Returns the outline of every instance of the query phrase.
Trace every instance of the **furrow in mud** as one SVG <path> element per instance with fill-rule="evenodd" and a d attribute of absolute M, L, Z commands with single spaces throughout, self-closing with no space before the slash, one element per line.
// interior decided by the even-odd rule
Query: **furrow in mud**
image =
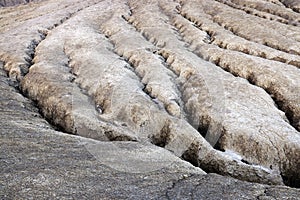
<path fill-rule="evenodd" d="M 50 0 L 52 1 L 43 2 L 39 4 L 35 4 L 25 5 L 19 6 L 18 10 L 13 12 L 9 12 L 2 17 L 3 21 L 0 22 L 1 26 L 0 31 L 1 32 L 5 30 L 13 28 L 27 24 L 34 22 L 42 26 L 48 24 L 47 20 L 52 20 L 59 16 L 65 15 L 67 11 L 71 15 L 99 2 L 99 0 L 89 0 L 83 1 L 75 0 L 77 1 L 71 0 L 56 0 L 58 1 Z M 59 21 L 57 24 L 55 22 L 50 25 L 59 25 Z M 38 19 L 44 19 L 43 23 Z M 4 13 L 6 9 L 3 9 Z M 19 17 L 22 15 L 22 18 Z"/>
<path fill-rule="evenodd" d="M 250 14 L 261 18 L 279 22 L 284 24 L 288 24 L 296 26 L 299 25 L 300 20 L 300 16 L 291 11 L 287 10 L 282 6 L 277 5 L 270 2 L 270 3 L 256 1 L 250 0 L 243 1 L 239 0 L 232 0 L 228 1 L 224 0 L 215 0 L 217 1 L 224 4 L 229 6 L 235 9 L 241 10 L 248 14 Z"/>
<path fill-rule="evenodd" d="M 181 106 L 182 104 L 179 90 L 176 85 L 177 77 L 172 71 L 165 67 L 164 62 L 156 53 L 160 50 L 144 39 L 144 37 L 128 24 L 128 23 L 124 14 L 122 17 L 115 20 L 110 20 L 102 26 L 103 31 L 114 45 L 115 51 L 118 55 L 126 59 L 133 67 L 138 75 L 141 79 L 142 83 L 145 84 L 145 90 L 155 102 L 165 108 L 170 115 L 179 117 L 184 115 Z M 122 27 L 121 31 L 116 31 L 112 28 L 113 24 Z"/>
<path fill-rule="evenodd" d="M 242 53 L 220 48 L 214 45 L 215 41 L 209 43 L 204 41 L 206 40 L 205 36 L 209 32 L 204 32 L 191 25 L 190 22 L 177 16 L 172 19 L 174 25 L 178 28 L 184 38 L 192 47 L 197 54 L 207 60 L 217 65 L 233 74 L 246 79 L 250 82 L 266 90 L 274 99 L 278 106 L 278 108 L 285 112 L 292 125 L 298 130 L 300 130 L 299 124 L 300 114 L 300 100 L 297 95 L 300 91 L 298 78 L 300 75 L 299 69 L 288 65 L 251 56 L 245 55 Z M 265 76 L 260 76 L 262 72 Z M 272 80 L 276 77 L 276 82 Z M 195 35 L 199 36 L 195 38 Z"/>
<path fill-rule="evenodd" d="M 289 169 L 283 169 L 281 163 L 286 159 L 295 161 L 296 157 L 285 158 L 284 152 L 280 150 L 281 159 L 278 159 L 278 152 L 275 148 L 276 153 L 272 159 L 268 158 L 264 158 L 257 160 L 258 152 L 251 152 L 244 144 L 241 149 L 238 144 L 243 139 L 243 144 L 252 143 L 246 139 L 248 134 L 250 136 L 254 134 L 256 129 L 261 128 L 268 134 L 275 136 L 276 146 L 282 142 L 289 143 L 289 140 L 285 140 L 281 132 L 278 132 L 278 127 L 272 125 L 274 120 L 290 130 L 288 134 L 285 130 L 284 135 L 287 134 L 289 138 L 294 137 L 299 137 L 299 134 L 285 122 L 283 115 L 274 105 L 272 99 L 264 91 L 252 86 L 248 83 L 242 84 L 243 81 L 218 70 L 212 65 L 200 60 L 187 50 L 184 43 L 180 42 L 174 34 L 174 29 L 166 23 L 169 20 L 161 15 L 160 11 L 165 5 L 166 9 L 175 10 L 175 6 L 167 7 L 173 3 L 169 2 L 159 2 L 160 6 L 155 4 L 144 6 L 153 11 L 157 10 L 158 17 L 154 25 L 153 21 L 146 21 L 147 14 L 142 14 L 144 9 L 138 6 L 131 0 L 132 12 L 131 23 L 150 40 L 160 42 L 165 41 L 164 46 L 160 52 L 166 58 L 168 62 L 178 74 L 185 75 L 187 80 L 184 86 L 186 91 L 182 94 L 187 110 L 190 109 L 190 117 L 200 121 L 200 123 L 206 122 L 208 127 L 213 124 L 222 130 L 220 145 L 224 150 L 233 149 L 247 157 L 246 159 L 251 160 L 251 163 L 272 163 L 277 162 L 283 173 L 287 173 L 296 174 L 295 168 L 297 164 Z M 216 123 L 219 116 L 214 115 L 205 111 L 205 101 L 210 98 L 204 98 L 202 106 L 198 97 L 197 102 L 193 100 L 193 96 L 188 95 L 192 93 L 197 94 L 194 89 L 193 93 L 189 88 L 201 88 L 201 82 L 212 92 L 216 86 L 215 83 L 210 80 L 208 72 L 213 73 L 215 78 L 218 74 L 223 81 L 226 106 L 226 120 L 222 121 L 220 128 Z M 236 119 L 232 121 L 229 119 L 234 115 L 227 114 L 233 104 L 240 105 L 245 103 L 251 106 L 251 104 L 260 105 L 260 110 L 255 109 L 251 109 L 251 115 L 261 116 L 260 122 L 256 121 L 255 123 L 247 124 L 247 128 L 243 131 L 243 135 L 238 136 L 243 129 L 239 122 L 239 131 L 234 130 L 234 122 Z M 250 113 L 241 107 L 236 107 L 233 109 L 247 119 L 251 118 Z M 247 91 L 247 95 L 234 92 L 236 87 L 232 85 L 234 82 L 239 83 L 239 87 L 243 86 L 245 91 Z M 263 101 L 256 99 L 256 102 L 249 103 L 254 100 L 251 96 L 254 91 L 258 92 Z M 264 106 L 267 109 L 271 109 L 272 115 L 259 114 Z M 294 151 L 295 144 L 291 144 L 289 151 Z M 257 146 L 260 142 L 256 142 L 248 146 Z M 239 142 L 235 143 L 235 139 L 239 138 Z M 264 151 L 264 147 L 261 147 L 259 151 Z M 186 73 L 188 66 L 189 66 L 189 73 Z M 210 118 L 205 118 L 205 113 Z M 158 34 L 163 31 L 164 35 Z M 218 132 L 213 130 L 214 135 Z M 270 142 L 270 149 L 273 145 Z M 199 97 L 204 94 L 199 93 Z M 270 123 L 271 127 L 266 125 Z M 255 154 L 255 158 L 251 157 Z M 232 93 L 235 93 L 234 98 Z M 269 102 L 268 105 L 264 103 Z M 269 139 L 262 139 L 266 141 Z M 229 145 L 228 141 L 231 141 Z"/>
<path fill-rule="evenodd" d="M 205 161 L 210 168 L 219 169 L 223 169 L 220 173 L 242 178 L 256 182 L 261 182 L 279 184 L 280 179 L 275 171 L 253 167 L 242 162 L 234 160 L 230 157 L 222 156 L 222 153 L 213 149 L 195 129 L 188 124 L 185 120 L 170 116 L 166 111 L 159 108 L 159 106 L 146 96 L 142 90 L 142 86 L 137 76 L 129 70 L 123 67 L 122 63 L 127 63 L 123 61 L 118 65 L 114 66 L 110 71 L 104 71 L 104 78 L 100 78 L 100 83 L 97 87 L 95 101 L 96 102 L 100 101 L 101 94 L 105 94 L 101 90 L 108 86 L 108 98 L 112 103 L 104 111 L 100 118 L 112 121 L 116 121 L 134 132 L 139 139 L 145 141 L 149 141 L 157 145 L 162 146 L 171 151 L 177 156 L 181 156 L 187 159 L 194 158 L 193 152 L 202 150 L 201 160 Z M 119 28 L 111 30 L 109 28 L 111 23 L 119 20 L 123 20 L 120 13 L 125 14 L 130 11 L 125 4 L 120 2 L 115 2 L 112 7 L 99 15 L 98 16 L 99 21 L 95 21 L 102 30 L 109 30 L 112 32 L 123 32 Z M 70 46 L 69 50 L 65 48 L 73 62 L 79 58 L 84 58 L 85 55 L 82 56 L 72 48 L 70 44 L 75 43 L 74 37 L 66 47 Z M 69 64 L 73 67 L 78 67 L 78 72 L 85 69 L 90 70 L 96 67 L 90 68 L 84 65 Z M 84 51 L 79 52 L 86 52 L 86 43 L 80 45 L 74 46 Z M 231 164 L 239 173 L 244 174 L 241 176 L 230 170 Z M 95 10 L 102 9 L 107 5 L 105 3 L 102 5 L 98 4 Z M 84 76 L 84 73 L 78 73 L 78 77 Z M 91 50 L 99 50 L 93 45 Z M 100 49 L 106 51 L 103 45 Z M 118 10 L 118 14 L 111 14 Z M 91 43 L 99 44 L 96 41 Z M 97 66 L 102 66 L 99 62 Z M 87 53 L 91 55 L 92 51 Z M 88 64 L 92 65 L 93 61 Z M 111 38 L 113 42 L 113 34 Z M 118 46 L 116 45 L 116 51 Z"/>
<path fill-rule="evenodd" d="M 300 58 L 299 56 L 276 50 L 267 46 L 250 41 L 233 34 L 232 32 L 213 22 L 204 12 L 201 7 L 194 6 L 194 4 L 181 4 L 181 6 L 178 6 L 177 9 L 181 16 L 182 16 L 193 23 L 202 30 L 207 32 L 210 36 L 211 43 L 217 45 L 222 48 L 230 50 L 237 51 L 247 54 L 267 59 L 289 64 L 289 65 L 293 65 L 299 68 L 300 66 Z"/>
<path fill-rule="evenodd" d="M 102 113 L 99 110 L 93 103 L 90 97 L 86 95 L 83 89 L 76 82 L 77 77 L 74 76 L 74 72 L 69 65 L 69 63 L 73 63 L 65 53 L 64 40 L 69 37 L 68 32 L 63 33 L 74 20 L 71 17 L 70 21 L 66 22 L 60 26 L 53 29 L 42 42 L 37 45 L 34 56 L 33 63 L 28 74 L 21 81 L 22 90 L 27 96 L 36 101 L 44 116 L 55 125 L 59 127 L 66 132 L 82 136 L 99 140 L 136 140 L 131 134 L 121 128 L 117 128 L 112 124 L 99 120 L 98 115 Z"/>
<path fill-rule="evenodd" d="M 133 72 L 143 86 L 142 88 L 143 94 L 153 101 L 155 103 L 159 105 L 161 109 L 167 109 L 170 114 L 176 114 L 167 108 L 168 106 L 168 96 L 166 97 L 160 93 L 164 90 L 167 90 L 167 88 L 160 88 L 156 89 L 155 86 L 160 87 L 161 83 L 157 82 L 149 81 L 149 79 L 153 79 L 153 74 L 148 74 L 153 71 L 147 71 L 147 69 L 142 69 L 136 70 L 139 66 L 142 59 L 146 59 L 147 53 L 148 50 L 138 47 L 138 49 L 131 49 L 127 46 L 125 50 L 119 47 L 120 45 L 119 40 L 122 41 L 122 45 L 126 45 L 124 41 L 129 42 L 126 37 L 131 32 L 128 30 L 122 30 L 122 33 L 109 33 L 109 35 L 104 33 L 105 37 L 107 38 L 109 43 L 112 44 L 112 53 L 118 55 L 120 60 L 123 60 L 123 66 L 127 69 Z M 104 32 L 109 32 L 111 31 L 103 29 Z M 135 53 L 135 57 L 130 56 L 129 54 L 134 55 Z M 114 38 L 118 38 L 119 42 Z M 180 108 L 178 113 L 180 115 Z M 136 37 L 135 40 L 139 40 Z M 123 79 L 126 81 L 126 78 Z M 128 49 L 130 51 L 126 51 Z"/>
<path fill-rule="evenodd" d="M 57 9 L 57 7 L 60 2 L 54 1 L 48 2 L 47 6 L 41 8 L 37 8 L 40 15 L 35 18 L 35 14 L 29 19 L 23 22 L 17 23 L 10 23 L 8 27 L 1 30 L 0 37 L 0 41 L 2 45 L 0 52 L 0 60 L 5 62 L 4 69 L 9 72 L 10 78 L 18 79 L 19 82 L 24 75 L 24 71 L 28 71 L 28 68 L 31 63 L 27 61 L 32 59 L 28 52 L 33 44 L 34 46 L 42 41 L 43 37 L 40 36 L 45 35 L 54 28 L 59 26 L 72 16 L 81 10 L 89 6 L 98 2 L 94 0 L 92 1 L 88 1 L 85 3 L 81 3 L 73 5 L 71 1 L 64 2 L 65 8 L 63 9 Z M 12 42 L 6 42 L 7 40 Z M 3 20 L 4 22 L 8 20 Z M 48 14 L 44 14 L 48 12 Z"/>
<path fill-rule="evenodd" d="M 300 13 L 300 2 L 296 0 L 280 0 L 280 2 L 288 8 L 292 9 L 294 12 Z"/>
<path fill-rule="evenodd" d="M 90 99 L 77 84 L 73 83 L 76 78 L 72 74 L 68 65 L 69 60 L 63 49 L 64 42 L 59 36 L 55 36 L 55 32 L 59 32 L 66 28 L 65 25 L 67 20 L 71 18 L 76 14 L 94 4 L 99 3 L 94 1 L 90 1 L 78 5 L 70 6 L 70 9 L 62 9 L 55 13 L 51 12 L 51 20 L 47 20 L 49 24 L 45 23 L 41 24 L 40 17 L 49 17 L 47 14 L 27 21 L 23 26 L 34 21 L 39 21 L 34 26 L 22 35 L 18 39 L 23 41 L 22 45 L 29 41 L 31 41 L 24 51 L 21 47 L 19 51 L 12 54 L 9 49 L 7 52 L 2 52 L 1 56 L 2 60 L 7 61 L 4 68 L 8 71 L 11 79 L 21 81 L 21 89 L 24 94 L 31 99 L 36 102 L 41 112 L 46 119 L 61 130 L 74 134 L 77 134 L 82 136 L 100 140 L 137 140 L 129 132 L 110 123 L 102 121 L 98 119 L 99 110 Z M 15 55 L 11 58 L 10 54 Z M 54 8 L 56 3 L 54 2 Z"/>
<path fill-rule="evenodd" d="M 23 19 L 15 12 L 2 16 L 0 23 L 0 59 L 5 62 L 5 68 L 11 78 L 12 85 L 20 86 L 20 91 L 35 102 L 46 119 L 68 133 L 104 141 L 135 141 L 139 144 L 156 145 L 170 151 L 175 155 L 208 172 L 213 172 L 249 181 L 271 184 L 285 184 L 296 187 L 299 180 L 300 134 L 295 128 L 299 130 L 299 122 L 300 64 L 298 14 L 285 8 L 279 1 L 267 0 L 269 11 L 258 1 L 250 0 L 242 2 L 238 0 L 224 1 L 186 1 L 160 0 L 146 1 L 130 0 L 126 1 L 118 0 L 91 0 L 82 2 L 70 0 L 49 0 L 37 5 L 22 7 Z"/>
<path fill-rule="evenodd" d="M 41 31 L 39 30 L 37 34 L 39 35 L 35 38 L 31 39 L 29 44 L 24 52 L 25 54 L 24 58 L 24 62 L 14 63 L 14 58 L 9 56 L 4 55 L 2 58 L 4 63 L 3 68 L 7 73 L 9 77 L 10 83 L 14 83 L 10 86 L 12 86 L 17 89 L 20 94 L 27 98 L 28 98 L 33 101 L 32 105 L 33 105 L 37 108 L 39 113 L 43 116 L 43 111 L 39 106 L 35 100 L 29 97 L 28 96 L 26 92 L 22 90 L 22 87 L 21 82 L 23 79 L 28 73 L 30 68 L 34 63 L 33 59 L 34 59 L 36 53 L 36 49 L 40 43 L 44 41 L 46 37 L 49 30 L 45 31 Z M 63 131 L 63 129 L 50 121 L 53 120 L 46 117 L 44 118 L 57 130 Z M 70 17 L 68 16 L 58 21 L 60 21 L 60 25 Z"/>
<path fill-rule="evenodd" d="M 300 27 L 297 27 L 283 24 L 265 19 L 261 19 L 254 16 L 249 15 L 245 15 L 243 11 L 236 10 L 228 6 L 215 1 L 209 3 L 206 1 L 201 1 L 195 2 L 189 1 L 182 4 L 191 4 L 200 6 L 206 14 L 208 14 L 213 21 L 223 27 L 237 35 L 243 38 L 278 50 L 296 55 L 299 55 L 299 44 L 300 39 L 298 34 Z M 253 31 L 256 33 L 254 38 Z M 250 31 L 249 27 L 252 27 Z M 266 26 L 268 27 L 266 30 Z"/>

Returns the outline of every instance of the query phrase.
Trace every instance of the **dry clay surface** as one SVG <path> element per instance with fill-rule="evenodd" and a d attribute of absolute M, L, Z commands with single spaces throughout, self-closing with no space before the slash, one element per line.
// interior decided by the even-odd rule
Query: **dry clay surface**
<path fill-rule="evenodd" d="M 39 2 L 44 0 L 0 0 L 0 7 L 4 7 L 13 6 L 21 4 L 24 4 L 32 2 Z"/>
<path fill-rule="evenodd" d="M 51 137 L 57 133 L 48 123 L 62 132 L 54 144 L 61 144 L 61 137 L 74 138 L 68 134 L 78 135 L 85 143 L 85 147 L 100 163 L 117 170 L 133 173 L 148 173 L 172 166 L 188 173 L 201 174 L 214 173 L 256 183 L 287 185 L 294 187 L 300 187 L 300 24 L 299 3 L 295 1 L 259 0 L 215 0 L 188 0 L 184 1 L 160 0 L 147 1 L 95 0 L 49 0 L 36 3 L 0 9 L 0 60 L 9 79 L 7 87 L 1 88 L 1 94 L 12 93 L 13 87 L 30 101 L 47 121 L 33 123 L 28 120 L 30 130 L 42 135 L 46 131 L 32 128 L 41 124 L 47 124 Z M 10 138 L 14 126 L 18 131 L 21 125 L 28 126 L 18 116 L 7 119 L 5 107 L 23 100 L 3 97 L 1 117 L 11 125 L 1 135 L 8 144 L 3 151 L 13 148 L 9 142 L 20 139 L 19 133 Z M 27 140 L 26 135 L 22 135 L 23 140 Z M 34 140 L 24 144 L 30 145 Z M 192 184 L 192 188 L 199 187 Z"/>

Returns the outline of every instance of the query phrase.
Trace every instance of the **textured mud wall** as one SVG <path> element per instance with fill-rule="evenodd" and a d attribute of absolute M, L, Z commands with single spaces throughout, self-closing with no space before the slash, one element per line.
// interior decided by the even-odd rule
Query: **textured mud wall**
<path fill-rule="evenodd" d="M 0 9 L 0 58 L 4 76 L 8 75 L 9 84 L 32 102 L 44 119 L 67 137 L 70 134 L 99 141 L 99 147 L 91 148 L 87 144 L 87 150 L 104 165 L 128 172 L 147 172 L 163 168 L 173 163 L 184 171 L 197 174 L 216 173 L 245 181 L 299 187 L 300 180 L 300 24 L 299 3 L 295 1 L 261 0 L 231 1 L 215 0 L 186 0 L 178 1 L 166 0 L 144 1 L 130 0 L 126 1 L 116 0 L 105 1 L 95 0 L 80 1 L 72 0 L 50 0 L 41 2 L 14 7 Z M 117 151 L 119 161 L 112 161 Z M 143 165 L 135 164 L 138 160 L 142 160 Z M 124 164 L 123 156 L 129 158 Z M 5 94 L 10 92 L 4 89 Z"/>
<path fill-rule="evenodd" d="M 296 0 L 282 0 L 279 2 L 281 2 L 286 6 L 289 8 L 290 8 L 297 12 L 300 12 L 300 2 Z"/>

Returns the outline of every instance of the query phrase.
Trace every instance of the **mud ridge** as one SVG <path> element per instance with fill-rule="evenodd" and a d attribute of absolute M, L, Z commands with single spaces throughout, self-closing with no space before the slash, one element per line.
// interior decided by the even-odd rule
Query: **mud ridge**
<path fill-rule="evenodd" d="M 297 8 L 297 4 L 276 0 L 224 0 L 184 0 L 179 1 L 167 0 L 140 1 L 136 0 L 90 0 L 86 1 L 72 0 L 47 0 L 35 3 L 0 9 L 0 60 L 6 63 L 3 67 L 11 78 L 10 85 L 17 88 L 36 104 L 45 119 L 67 134 L 63 134 L 66 138 L 71 134 L 86 138 L 90 138 L 99 145 L 101 156 L 96 159 L 109 161 L 114 167 L 125 169 L 129 172 L 134 172 L 140 167 L 146 169 L 148 164 L 132 166 L 138 160 L 149 162 L 144 156 L 144 149 L 161 150 L 172 159 L 176 159 L 202 174 L 209 173 L 208 177 L 187 176 L 181 180 L 177 178 L 167 187 L 169 192 L 162 195 L 171 198 L 175 189 L 184 184 L 190 185 L 187 189 L 192 196 L 199 195 L 196 188 L 203 187 L 201 183 L 194 184 L 190 180 L 220 180 L 210 173 L 218 173 L 222 179 L 228 176 L 248 182 L 298 187 L 299 178 L 300 136 L 300 90 L 299 13 L 293 11 L 282 4 Z M 129 159 L 127 165 L 117 166 L 117 162 L 110 162 L 114 152 L 124 153 L 123 145 L 134 153 Z M 260 198 L 268 195 L 265 187 L 260 187 L 255 196 Z M 101 147 L 113 149 L 101 153 Z M 0 106 L 11 105 L 10 102 L 3 102 Z"/>

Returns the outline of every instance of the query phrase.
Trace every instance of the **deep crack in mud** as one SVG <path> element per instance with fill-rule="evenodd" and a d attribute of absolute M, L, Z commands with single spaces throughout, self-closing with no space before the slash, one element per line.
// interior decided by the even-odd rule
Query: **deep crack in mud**
<path fill-rule="evenodd" d="M 50 0 L 19 6 L 27 14 L 23 16 L 11 8 L 4 8 L 0 10 L 1 19 L 0 24 L 0 60 L 15 87 L 19 87 L 20 92 L 35 102 L 43 116 L 56 127 L 68 133 L 103 141 L 131 141 L 145 143 L 161 147 L 207 172 L 212 172 L 252 182 L 271 184 L 283 184 L 299 188 L 300 178 L 300 31 L 299 4 L 295 1 L 258 1 L 248 0 L 243 2 L 238 0 L 223 1 L 189 0 L 176 1 L 166 0 L 144 1 L 131 0 L 125 1 L 116 0 L 104 1 L 97 0 L 79 1 L 61 0 L 57 2 Z"/>

